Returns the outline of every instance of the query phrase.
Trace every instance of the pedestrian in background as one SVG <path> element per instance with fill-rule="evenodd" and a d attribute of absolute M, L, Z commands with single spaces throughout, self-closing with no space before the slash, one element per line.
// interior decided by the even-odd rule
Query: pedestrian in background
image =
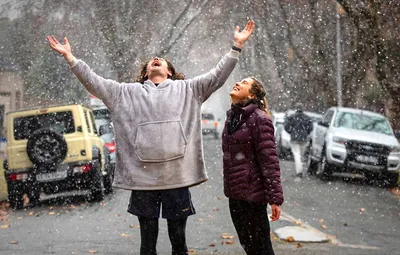
<path fill-rule="evenodd" d="M 141 240 L 140 255 L 155 255 L 159 228 L 158 219 L 162 209 L 162 217 L 167 219 L 169 236 L 172 246 L 172 255 L 188 254 L 185 236 L 187 217 L 195 213 L 188 187 L 200 184 L 208 179 L 205 169 L 201 140 L 201 130 L 200 111 L 202 103 L 224 84 L 236 65 L 240 51 L 254 30 L 255 22 L 250 20 L 242 32 L 237 26 L 234 35 L 234 44 L 231 49 L 210 72 L 192 79 L 183 80 L 183 75 L 178 73 L 169 61 L 159 57 L 153 58 L 144 65 L 135 83 L 122 83 L 101 77 L 93 72 L 85 62 L 76 59 L 72 54 L 67 38 L 64 38 L 64 44 L 59 43 L 54 36 L 47 36 L 50 47 L 65 58 L 73 72 L 88 91 L 103 101 L 110 111 L 116 134 L 117 153 L 114 187 L 132 191 L 127 211 L 139 217 Z"/>
<path fill-rule="evenodd" d="M 272 212 L 271 221 L 279 220 L 280 215 L 280 206 L 284 201 L 280 175 L 280 167 L 275 145 L 274 129 L 267 106 L 263 85 L 257 79 L 250 77 L 236 83 L 230 93 L 232 103 L 231 108 L 227 113 L 227 117 L 222 136 L 224 187 L 224 193 L 229 199 L 229 207 L 232 220 L 243 248 L 248 255 L 273 255 L 274 253 L 270 237 L 270 228 L 267 211 L 267 204 L 271 205 Z"/>
<path fill-rule="evenodd" d="M 313 124 L 311 118 L 303 112 L 303 105 L 300 103 L 296 103 L 295 108 L 296 112 L 286 118 L 284 126 L 285 131 L 289 133 L 291 138 L 290 144 L 295 163 L 296 176 L 295 181 L 300 181 L 303 176 L 303 158 L 306 147 L 309 141 L 309 136 L 313 129 Z"/>

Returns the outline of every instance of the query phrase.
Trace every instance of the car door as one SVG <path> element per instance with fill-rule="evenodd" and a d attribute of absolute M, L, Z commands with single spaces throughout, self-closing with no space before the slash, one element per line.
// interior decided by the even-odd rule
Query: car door
<path fill-rule="evenodd" d="M 320 159 L 325 141 L 325 137 L 330 125 L 332 121 L 333 116 L 335 112 L 335 110 L 333 109 L 329 109 L 324 115 L 322 121 L 318 123 L 315 128 L 316 128 L 314 135 L 313 145 L 312 149 L 313 151 L 313 155 L 319 159 Z"/>

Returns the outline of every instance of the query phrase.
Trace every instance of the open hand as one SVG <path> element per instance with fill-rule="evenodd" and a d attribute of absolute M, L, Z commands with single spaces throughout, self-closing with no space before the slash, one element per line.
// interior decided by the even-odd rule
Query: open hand
<path fill-rule="evenodd" d="M 55 36 L 47 36 L 47 40 L 49 41 L 49 44 L 52 49 L 65 57 L 66 56 L 69 54 L 71 54 L 71 48 L 67 38 L 65 36 L 63 40 L 64 44 L 59 43 Z"/>
<path fill-rule="evenodd" d="M 271 222 L 278 220 L 280 217 L 281 211 L 279 206 L 275 204 L 272 204 L 271 207 L 272 211 L 272 215 L 270 216 L 271 220 Z"/>
<path fill-rule="evenodd" d="M 244 29 L 240 32 L 240 27 L 238 26 L 237 25 L 236 30 L 234 36 L 234 45 L 237 47 L 242 48 L 245 43 L 250 36 L 253 32 L 255 28 L 255 23 L 253 20 L 249 20 L 251 21 L 248 21 Z"/>

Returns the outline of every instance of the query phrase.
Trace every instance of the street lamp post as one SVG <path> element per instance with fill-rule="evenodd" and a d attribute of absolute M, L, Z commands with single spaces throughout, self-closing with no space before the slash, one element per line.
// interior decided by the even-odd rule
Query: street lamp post
<path fill-rule="evenodd" d="M 341 7 L 338 3 L 337 5 L 336 18 L 336 42 L 337 62 L 337 95 L 338 97 L 337 102 L 339 107 L 343 106 L 342 105 L 342 75 L 341 56 L 341 34 L 340 19 Z"/>

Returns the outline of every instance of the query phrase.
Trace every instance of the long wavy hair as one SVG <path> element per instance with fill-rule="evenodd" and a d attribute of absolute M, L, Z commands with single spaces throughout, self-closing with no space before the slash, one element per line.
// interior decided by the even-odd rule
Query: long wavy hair
<path fill-rule="evenodd" d="M 174 67 L 170 61 L 166 60 L 165 61 L 167 62 L 168 70 L 170 71 L 172 75 L 168 75 L 168 78 L 174 80 L 184 80 L 185 77 L 183 73 L 176 72 L 175 68 Z M 146 75 L 147 71 L 147 67 L 148 63 L 152 60 L 149 60 L 142 64 L 140 74 L 138 75 L 137 76 L 135 81 L 143 84 L 148 78 Z"/>
<path fill-rule="evenodd" d="M 271 117 L 271 114 L 268 108 L 268 102 L 265 96 L 266 94 L 263 84 L 258 80 L 254 77 L 248 77 L 251 78 L 253 81 L 253 83 L 250 89 L 249 90 L 250 94 L 255 96 L 256 97 L 254 101 L 258 106 L 258 107 L 266 112 L 269 117 Z"/>

